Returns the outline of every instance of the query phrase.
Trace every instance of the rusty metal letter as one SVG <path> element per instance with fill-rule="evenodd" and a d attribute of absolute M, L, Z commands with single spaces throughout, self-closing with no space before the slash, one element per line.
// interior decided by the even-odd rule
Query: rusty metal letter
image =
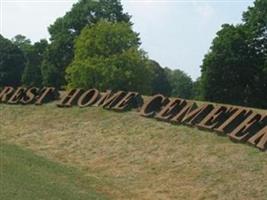
<path fill-rule="evenodd" d="M 56 95 L 51 94 L 55 92 L 55 88 L 53 87 L 46 87 L 44 88 L 43 89 L 41 93 L 38 97 L 37 101 L 35 103 L 36 105 L 40 105 L 50 100 L 55 100 L 53 99 L 54 97 Z M 51 97 L 52 99 L 50 99 Z"/>
<path fill-rule="evenodd" d="M 199 107 L 198 108 L 195 102 L 190 102 L 182 108 L 171 120 L 171 122 L 176 123 L 184 123 L 190 125 L 192 125 L 197 118 L 201 115 L 207 115 L 213 108 L 214 107 L 210 104 L 204 104 L 203 106 Z"/>
<path fill-rule="evenodd" d="M 248 141 L 250 144 L 257 145 L 255 146 L 262 150 L 265 150 L 267 147 L 267 126 L 265 126 L 265 127 L 249 139 Z"/>
<path fill-rule="evenodd" d="M 169 101 L 168 98 L 167 98 L 160 94 L 156 94 L 158 95 L 155 95 L 147 102 L 143 105 L 140 111 L 140 115 L 144 116 L 145 117 L 150 117 L 154 116 L 155 113 L 158 112 L 165 103 L 167 101 Z"/>
<path fill-rule="evenodd" d="M 177 98 L 169 101 L 167 105 L 165 106 L 164 107 L 160 112 L 156 114 L 155 118 L 161 120 L 167 121 L 171 118 L 175 116 L 181 109 L 183 107 L 186 105 L 186 101 L 182 99 L 178 98 Z"/>
<path fill-rule="evenodd" d="M 231 132 L 226 129 L 230 129 L 232 130 L 246 118 L 253 113 L 251 110 L 242 109 L 238 108 L 232 115 L 225 120 L 223 124 L 222 124 L 218 127 L 214 129 L 216 131 L 220 133 L 224 133 L 225 134 L 229 132 Z"/>
<path fill-rule="evenodd" d="M 225 120 L 235 112 L 236 112 L 237 108 L 228 107 L 224 106 L 216 106 L 201 122 L 196 125 L 199 128 L 207 129 L 211 130 L 223 124 Z"/>
<path fill-rule="evenodd" d="M 23 96 L 25 92 L 27 89 L 23 87 L 18 87 L 11 97 L 10 98 L 7 103 L 10 104 L 17 104 Z"/>
<path fill-rule="evenodd" d="M 121 99 L 117 104 L 112 107 L 112 109 L 122 111 L 129 109 L 131 109 L 129 108 L 136 106 L 133 104 L 137 104 L 137 100 L 138 101 L 136 98 L 140 97 L 139 93 L 135 92 L 128 92 L 128 94 Z"/>
<path fill-rule="evenodd" d="M 39 88 L 33 87 L 31 88 L 30 88 L 26 91 L 25 96 L 22 97 L 20 101 L 20 103 L 24 104 L 28 104 L 33 102 L 39 91 Z"/>
<path fill-rule="evenodd" d="M 1 91 L 0 96 L 0 102 L 7 102 L 9 98 L 12 94 L 14 92 L 14 88 L 12 87 L 6 86 L 8 87 L 3 87 L 5 88 Z"/>
<path fill-rule="evenodd" d="M 73 89 L 69 91 L 60 101 L 57 105 L 59 107 L 70 107 L 75 104 L 76 104 L 77 101 L 80 95 L 81 95 L 82 89 Z"/>
<path fill-rule="evenodd" d="M 115 105 L 125 96 L 126 96 L 127 93 L 123 91 L 119 91 L 115 93 L 113 93 L 109 90 L 108 90 L 103 94 L 102 94 L 101 98 L 93 105 L 96 106 L 102 106 L 102 107 L 110 109 L 111 108 Z"/>
<path fill-rule="evenodd" d="M 262 122 L 265 118 L 266 120 L 266 115 L 265 117 L 259 114 L 253 114 L 249 116 L 240 124 L 230 133 L 227 135 L 232 139 L 238 141 L 243 141 L 247 140 L 249 136 L 252 133 L 249 130 L 253 124 L 258 123 Z"/>
<path fill-rule="evenodd" d="M 77 104 L 78 104 L 79 107 L 86 107 L 91 105 L 95 103 L 97 100 L 99 96 L 99 91 L 96 89 L 92 89 L 88 90 L 82 94 L 78 100 Z"/>

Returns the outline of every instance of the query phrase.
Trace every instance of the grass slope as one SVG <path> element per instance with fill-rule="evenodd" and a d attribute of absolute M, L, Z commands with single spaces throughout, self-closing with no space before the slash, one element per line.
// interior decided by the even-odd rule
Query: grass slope
<path fill-rule="evenodd" d="M 0 152 L 0 199 L 5 200 L 38 200 L 42 199 L 57 200 L 96 200 L 104 200 L 104 198 L 95 192 L 90 186 L 91 184 L 95 184 L 93 179 L 84 178 L 81 173 L 72 168 L 63 166 L 59 164 L 49 161 L 41 157 L 35 155 L 31 152 L 27 150 L 24 150 L 13 145 L 9 145 L 1 143 Z"/>
<path fill-rule="evenodd" d="M 77 168 L 89 177 L 94 177 L 97 181 L 93 187 L 96 191 L 103 193 L 112 199 L 120 200 L 134 199 L 138 200 L 177 199 L 189 200 L 194 199 L 253 200 L 267 200 L 267 154 L 245 144 L 235 144 L 226 137 L 219 137 L 213 133 L 183 126 L 177 126 L 141 117 L 136 112 L 118 113 L 93 107 L 81 109 L 75 107 L 67 109 L 57 108 L 53 103 L 42 106 L 20 106 L 0 105 L 1 124 L 0 137 L 2 142 L 15 144 L 30 149 L 36 153 L 54 161 Z"/>

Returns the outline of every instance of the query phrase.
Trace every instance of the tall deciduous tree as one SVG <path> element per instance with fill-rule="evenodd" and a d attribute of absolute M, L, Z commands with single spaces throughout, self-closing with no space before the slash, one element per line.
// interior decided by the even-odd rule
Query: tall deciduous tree
<path fill-rule="evenodd" d="M 204 58 L 202 68 L 202 75 L 201 79 L 203 88 L 203 97 L 207 100 L 226 103 L 260 107 L 267 107 L 267 87 L 266 60 L 267 45 L 266 41 L 267 27 L 267 2 L 264 0 L 256 0 L 254 6 L 244 13 L 243 18 L 244 23 L 235 26 L 227 24 L 223 25 L 221 30 L 218 32 L 216 37 L 213 41 L 210 51 Z"/>
<path fill-rule="evenodd" d="M 14 44 L 23 51 L 23 52 L 26 56 L 28 50 L 30 49 L 32 45 L 31 44 L 31 40 L 26 38 L 27 37 L 20 34 L 17 35 L 13 38 L 11 40 L 13 44 Z"/>
<path fill-rule="evenodd" d="M 131 90 L 146 93 L 150 93 L 150 83 L 151 79 L 150 76 L 151 72 L 147 66 L 147 59 L 145 53 L 141 50 L 138 49 L 139 45 L 139 41 L 138 34 L 131 30 L 131 24 L 125 22 L 115 23 L 105 21 L 101 21 L 92 27 L 86 27 L 76 41 L 75 50 L 75 57 L 73 62 L 67 69 L 67 78 L 70 87 L 80 87 L 87 88 L 96 87 L 102 90 L 110 89 L 115 90 Z"/>
<path fill-rule="evenodd" d="M 48 49 L 42 69 L 42 73 L 44 77 L 44 84 L 49 85 L 60 86 L 65 84 L 65 68 L 72 62 L 74 54 L 74 42 L 81 32 L 82 29 L 86 26 L 91 26 L 97 23 L 98 21 L 103 19 L 112 22 L 129 22 L 130 17 L 127 13 L 123 13 L 123 9 L 120 1 L 116 0 L 100 0 L 96 1 L 92 0 L 80 0 L 78 3 L 74 4 L 71 10 L 65 14 L 65 16 L 57 19 L 54 24 L 49 27 L 49 32 L 51 36 L 50 40 L 51 44 Z"/>
<path fill-rule="evenodd" d="M 259 75 L 257 81 L 257 85 L 254 89 L 255 91 L 255 95 L 259 100 L 254 103 L 256 105 L 267 108 L 267 51 L 267 0 L 256 0 L 253 7 L 249 7 L 248 11 L 244 12 L 243 15 L 244 26 L 247 30 L 247 34 L 249 34 L 249 39 L 248 41 L 249 45 L 253 50 L 257 56 L 254 62 L 255 62 L 259 71 Z"/>
<path fill-rule="evenodd" d="M 1 34 L 0 36 L 0 87 L 7 86 L 7 85 L 12 86 L 16 86 L 20 85 L 21 81 L 21 76 L 25 66 L 24 63 L 25 63 L 25 59 L 22 51 L 15 45 L 9 40 L 4 38 Z"/>
<path fill-rule="evenodd" d="M 192 97 L 193 93 L 193 82 L 191 78 L 187 74 L 182 71 L 178 69 L 172 70 L 168 68 L 165 68 L 166 73 L 167 73 L 171 88 L 171 95 L 177 97 L 189 99 Z"/>
<path fill-rule="evenodd" d="M 32 47 L 27 58 L 27 61 L 25 69 L 22 76 L 22 83 L 27 86 L 37 86 L 39 87 L 43 85 L 43 78 L 41 72 L 41 67 L 44 57 L 45 52 L 47 51 L 48 43 L 46 40 L 41 40 L 38 42 L 34 43 L 34 45 L 32 45 Z"/>
<path fill-rule="evenodd" d="M 151 74 L 151 93 L 154 94 L 161 93 L 159 94 L 167 95 L 171 95 L 171 86 L 167 76 L 168 76 L 165 70 L 157 62 L 153 60 L 149 60 L 148 62 L 148 66 L 150 69 L 152 73 Z"/>
<path fill-rule="evenodd" d="M 22 75 L 21 80 L 22 84 L 26 86 L 41 86 L 42 84 L 41 64 L 42 64 L 44 56 L 44 54 L 47 50 L 48 42 L 44 39 L 32 44 L 31 41 L 24 36 L 22 35 L 16 35 L 12 40 L 13 44 L 14 44 L 23 52 L 25 59 L 25 68 Z"/>

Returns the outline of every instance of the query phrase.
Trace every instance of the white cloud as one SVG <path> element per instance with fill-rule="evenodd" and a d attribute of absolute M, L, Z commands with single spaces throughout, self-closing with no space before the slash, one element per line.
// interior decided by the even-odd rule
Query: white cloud
<path fill-rule="evenodd" d="M 196 13 L 201 17 L 204 23 L 207 23 L 208 22 L 214 17 L 216 13 L 214 7 L 212 5 L 208 4 L 205 2 L 201 2 L 193 1 L 192 3 Z"/>

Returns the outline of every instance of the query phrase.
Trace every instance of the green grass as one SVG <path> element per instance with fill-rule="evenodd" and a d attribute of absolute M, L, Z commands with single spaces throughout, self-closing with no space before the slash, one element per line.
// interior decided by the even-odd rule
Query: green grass
<path fill-rule="evenodd" d="M 94 185 L 95 180 L 92 178 L 84 178 L 82 173 L 75 169 L 69 167 L 63 166 L 60 164 L 49 161 L 39 156 L 34 155 L 31 151 L 22 149 L 13 145 L 1 144 L 0 149 L 0 200 L 39 200 L 43 199 L 56 200 L 104 200 L 105 198 L 101 195 L 97 194 L 93 188 L 90 188 L 90 185 Z"/>
<path fill-rule="evenodd" d="M 20 147 L 29 149 L 36 154 L 64 166 L 74 168 L 81 172 L 79 176 L 81 181 L 85 177 L 89 178 L 89 182 L 84 181 L 76 183 L 74 178 L 62 178 L 62 170 L 53 171 L 53 176 L 57 177 L 57 181 L 64 180 L 62 187 L 57 191 L 74 191 L 65 195 L 71 199 L 78 199 L 80 191 L 86 192 L 97 191 L 110 199 L 119 200 L 157 200 L 161 199 L 168 200 L 202 200 L 206 199 L 233 200 L 267 200 L 267 153 L 245 144 L 234 143 L 226 137 L 219 136 L 213 133 L 184 126 L 174 125 L 142 117 L 135 111 L 121 113 L 104 110 L 100 108 L 92 107 L 81 109 L 76 107 L 70 108 L 57 108 L 53 103 L 41 106 L 14 106 L 1 104 L 0 109 L 1 124 L 0 129 L 0 140 L 4 143 L 14 144 Z M 15 184 L 14 189 L 5 193 L 11 193 L 22 186 L 31 185 L 31 178 L 23 178 L 21 182 L 16 182 L 15 178 L 10 179 L 10 184 Z M 38 181 L 42 180 L 42 171 L 38 170 L 40 165 L 32 165 L 31 171 L 38 177 Z M 39 195 L 36 189 L 44 187 L 41 182 L 36 182 L 30 195 Z M 19 155 L 16 151 L 12 154 L 19 160 L 14 160 L 14 164 L 20 165 Z M 25 169 L 17 167 L 13 172 L 25 174 Z M 38 199 L 52 199 L 50 195 Z M 260 111 L 266 114 L 266 109 Z M 29 161 L 29 165 L 36 162 Z"/>

